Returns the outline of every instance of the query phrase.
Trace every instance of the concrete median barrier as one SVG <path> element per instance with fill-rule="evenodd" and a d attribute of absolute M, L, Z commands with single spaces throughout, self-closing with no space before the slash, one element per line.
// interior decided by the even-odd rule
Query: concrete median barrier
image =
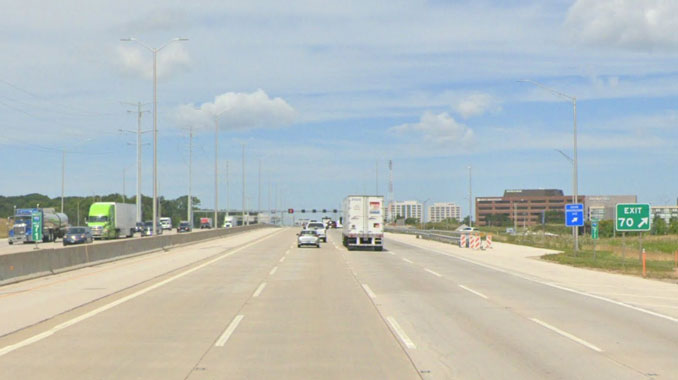
<path fill-rule="evenodd" d="M 185 245 L 269 226 L 265 225 L 251 225 L 224 229 L 197 230 L 190 233 L 163 235 L 133 239 L 114 240 L 97 244 L 80 245 L 61 248 L 32 249 L 17 253 L 4 255 L 0 255 L 0 286 L 29 279 L 102 263 L 127 257 Z"/>

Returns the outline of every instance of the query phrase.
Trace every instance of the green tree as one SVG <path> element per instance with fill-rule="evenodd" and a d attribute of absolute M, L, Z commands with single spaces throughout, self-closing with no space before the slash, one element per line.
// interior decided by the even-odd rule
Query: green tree
<path fill-rule="evenodd" d="M 564 224 L 565 218 L 564 211 L 551 210 L 545 212 L 545 223 L 550 224 Z"/>
<path fill-rule="evenodd" d="M 670 220 L 668 228 L 668 233 L 673 234 L 678 234 L 678 218 L 674 217 L 673 216 Z"/>
<path fill-rule="evenodd" d="M 405 224 L 410 225 L 417 225 L 421 222 L 420 221 L 418 218 L 406 218 L 405 220 Z"/>
<path fill-rule="evenodd" d="M 656 216 L 653 221 L 652 226 L 651 233 L 654 235 L 665 235 L 667 232 L 667 225 L 666 221 L 662 218 L 658 216 Z"/>

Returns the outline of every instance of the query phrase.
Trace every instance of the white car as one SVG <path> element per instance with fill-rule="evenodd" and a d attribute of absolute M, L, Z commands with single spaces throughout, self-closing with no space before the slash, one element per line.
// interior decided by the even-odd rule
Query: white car
<path fill-rule="evenodd" d="M 160 218 L 159 219 L 159 223 L 163 230 L 171 230 L 172 228 L 172 222 L 171 218 L 167 217 L 162 217 Z"/>
<path fill-rule="evenodd" d="M 320 248 L 319 238 L 315 230 L 302 230 L 297 236 L 297 246 L 300 247 L 307 245 L 315 246 L 316 248 Z"/>
<path fill-rule="evenodd" d="M 325 225 L 321 222 L 311 222 L 307 225 L 306 229 L 313 230 L 315 230 L 320 240 L 324 241 L 322 242 L 327 242 L 326 230 Z"/>

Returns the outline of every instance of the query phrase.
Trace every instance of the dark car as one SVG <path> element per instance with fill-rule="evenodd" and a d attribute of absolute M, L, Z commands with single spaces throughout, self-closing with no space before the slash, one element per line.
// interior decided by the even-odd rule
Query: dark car
<path fill-rule="evenodd" d="M 73 244 L 93 243 L 93 237 L 91 231 L 89 227 L 79 226 L 68 228 L 63 238 L 63 245 L 65 246 Z"/>
<path fill-rule="evenodd" d="M 153 225 L 152 221 L 146 221 L 144 224 L 144 228 L 141 233 L 142 237 L 145 236 L 151 236 L 153 235 L 153 231 L 152 227 Z M 156 226 L 156 231 L 158 235 L 160 235 L 164 232 L 159 222 Z"/>
<path fill-rule="evenodd" d="M 145 228 L 145 224 L 142 222 L 137 222 L 135 226 L 135 232 L 143 233 L 143 232 Z"/>
<path fill-rule="evenodd" d="M 188 221 L 181 221 L 178 227 L 177 226 L 177 231 L 178 233 L 183 232 L 191 232 L 192 229 Z"/>

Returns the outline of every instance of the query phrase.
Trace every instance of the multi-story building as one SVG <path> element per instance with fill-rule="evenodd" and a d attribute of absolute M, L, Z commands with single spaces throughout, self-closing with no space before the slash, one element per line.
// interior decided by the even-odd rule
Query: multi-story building
<path fill-rule="evenodd" d="M 504 195 L 500 197 L 477 197 L 475 200 L 475 214 L 476 224 L 480 226 L 490 225 L 494 220 L 500 219 L 509 220 L 519 226 L 533 225 L 540 223 L 546 211 L 557 211 L 564 212 L 565 204 L 572 203 L 572 197 L 563 194 L 563 191 L 558 189 L 527 189 L 525 190 L 505 190 Z M 578 202 L 585 203 L 585 196 L 579 195 Z"/>
<path fill-rule="evenodd" d="M 621 203 L 637 203 L 637 196 L 633 195 L 593 195 L 589 196 L 586 196 L 584 202 L 586 220 L 613 220 L 616 215 L 616 204 Z"/>
<path fill-rule="evenodd" d="M 667 224 L 670 223 L 671 218 L 678 218 L 678 206 L 651 206 L 651 219 L 653 220 L 657 217 L 664 219 Z"/>
<path fill-rule="evenodd" d="M 426 222 L 439 222 L 448 219 L 461 220 L 461 209 L 457 204 L 449 202 L 436 202 L 427 208 Z"/>
<path fill-rule="evenodd" d="M 421 221 L 422 217 L 422 204 L 417 201 L 394 201 L 389 206 L 389 213 L 394 219 L 405 218 L 403 219 L 411 218 L 415 218 Z"/>

